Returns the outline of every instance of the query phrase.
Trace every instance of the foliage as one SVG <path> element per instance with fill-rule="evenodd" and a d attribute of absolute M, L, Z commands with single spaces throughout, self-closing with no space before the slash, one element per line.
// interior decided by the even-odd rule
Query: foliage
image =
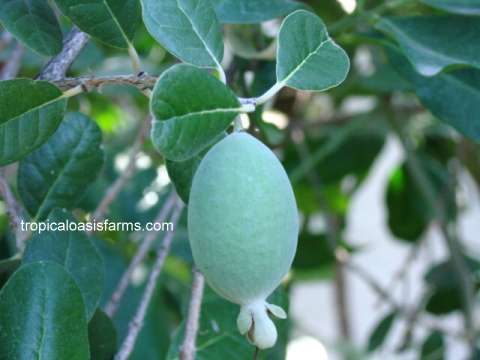
<path fill-rule="evenodd" d="M 287 308 L 292 287 L 304 280 L 327 280 L 341 286 L 342 273 L 352 270 L 377 294 L 388 310 L 372 314 L 378 321 L 363 345 L 346 337 L 339 339 L 351 353 L 395 356 L 392 349 L 420 359 L 447 359 L 451 344 L 462 345 L 473 359 L 480 352 L 475 312 L 478 308 L 480 281 L 480 253 L 464 244 L 464 234 L 456 230 L 474 198 L 462 185 L 466 176 L 480 190 L 480 0 L 357 0 L 354 12 L 346 13 L 337 1 L 249 0 L 0 0 L 0 194 L 3 200 L 0 209 L 0 359 L 32 359 L 123 359 L 125 340 L 137 325 L 140 329 L 129 359 L 182 359 L 182 347 L 189 327 L 193 261 L 187 236 L 186 211 L 180 217 L 174 233 L 105 227 L 101 230 L 21 232 L 23 222 L 115 223 L 135 223 L 142 227 L 155 220 L 171 221 L 180 205 L 169 196 L 174 190 L 187 205 L 194 174 L 208 150 L 232 131 L 247 131 L 274 150 L 290 177 L 301 217 L 299 244 L 290 275 L 269 300 Z M 427 266 L 416 305 L 397 301 L 395 293 L 355 266 L 355 256 L 367 250 L 352 244 L 348 228 L 356 195 L 368 181 L 387 143 L 390 147 L 395 138 L 405 157 L 393 166 L 383 183 L 385 226 L 399 246 L 410 248 L 416 262 L 433 240 L 442 242 L 446 256 L 421 258 Z M 251 359 L 256 349 L 235 329 L 238 307 L 217 296 L 207 284 L 201 306 L 196 359 Z M 258 359 L 285 360 L 287 345 L 301 327 L 291 319 L 276 321 L 280 338 L 275 348 L 260 352 Z M 115 312 L 109 310 L 123 274 L 127 275 L 127 286 Z M 150 282 L 154 285 L 140 326 L 133 320 L 148 292 Z M 127 268 L 150 236 L 150 246 L 133 272 Z M 445 316 L 462 317 L 458 330 L 440 326 Z M 150 278 L 163 253 L 166 257 L 158 278 Z M 392 334 L 400 322 L 407 328 L 402 340 Z M 254 190 L 240 195 L 248 200 L 255 212 Z M 169 234 L 173 236 L 170 252 L 166 253 Z M 259 161 L 249 160 L 248 166 L 258 165 Z M 438 236 L 433 239 L 427 235 L 434 230 Z"/>

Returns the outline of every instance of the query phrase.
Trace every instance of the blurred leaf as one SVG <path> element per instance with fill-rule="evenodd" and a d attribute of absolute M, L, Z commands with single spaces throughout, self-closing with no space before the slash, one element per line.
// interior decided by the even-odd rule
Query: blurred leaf
<path fill-rule="evenodd" d="M 48 56 L 52 56 L 60 52 L 62 45 L 63 36 L 57 19 L 53 11 L 45 0 L 26 1 L 22 0 L 0 0 L 0 21 L 6 29 L 30 48 L 42 55 Z"/>
<path fill-rule="evenodd" d="M 310 12 L 299 10 L 287 17 L 282 24 L 278 38 L 277 75 L 277 82 L 281 85 L 285 85 L 300 90 L 323 91 L 336 86 L 344 81 L 348 73 L 350 65 L 349 59 L 345 51 L 336 44 L 328 35 L 327 30 L 322 20 Z"/>
<path fill-rule="evenodd" d="M 368 347 L 368 351 L 371 352 L 375 351 L 378 348 L 384 343 L 391 329 L 393 324 L 396 317 L 396 312 L 392 312 L 383 318 L 377 325 L 374 329 L 369 338 Z"/>
<path fill-rule="evenodd" d="M 434 219 L 435 214 L 432 213 L 430 208 L 408 167 L 405 162 L 401 167 L 396 169 L 391 176 L 386 191 L 386 199 L 388 214 L 388 225 L 393 235 L 397 238 L 411 242 L 415 242 L 421 237 L 431 221 Z M 446 209 L 450 217 L 455 217 L 455 196 L 451 181 L 448 173 L 439 163 L 423 155 L 420 159 L 422 165 L 430 179 L 431 183 L 435 186 L 434 191 L 438 199 Z"/>
<path fill-rule="evenodd" d="M 23 263 L 26 264 L 39 261 L 49 261 L 57 263 L 63 266 L 67 272 L 71 275 L 80 289 L 84 300 L 86 316 L 88 320 L 92 317 L 98 305 L 104 284 L 104 265 L 102 259 L 87 234 L 81 231 L 61 231 L 58 227 L 56 231 L 47 231 L 40 233 L 35 233 L 32 238 L 28 243 L 23 258 Z M 59 224 L 76 223 L 75 218 L 61 210 L 55 208 L 48 218 L 48 223 L 60 226 Z"/>
<path fill-rule="evenodd" d="M 437 331 L 433 331 L 435 332 L 430 333 L 422 345 L 421 352 L 421 360 L 443 360 L 445 357 L 445 347 L 442 333 Z"/>
<path fill-rule="evenodd" d="M 224 45 L 221 30 L 212 3 L 208 0 L 142 0 L 143 8 L 143 18 L 146 26 L 151 35 L 170 52 L 183 61 L 197 66 L 204 67 L 220 68 L 223 57 Z"/>
<path fill-rule="evenodd" d="M 335 257 L 328 242 L 326 234 L 311 234 L 304 230 L 300 235 L 297 250 L 292 267 L 294 271 L 294 275 L 301 278 L 310 277 L 321 275 L 332 267 L 335 263 Z"/>
<path fill-rule="evenodd" d="M 261 25 L 227 25 L 225 28 L 225 36 L 228 44 L 234 53 L 238 56 L 246 59 L 269 60 L 274 60 L 276 57 L 276 41 L 266 37 L 263 33 Z"/>
<path fill-rule="evenodd" d="M 444 10 L 453 13 L 461 14 L 466 15 L 480 15 L 480 0 L 422 0 L 424 3 L 436 8 Z"/>
<path fill-rule="evenodd" d="M 425 106 L 437 117 L 441 120 L 449 124 L 466 136 L 480 142 L 480 122 L 476 114 L 480 113 L 480 70 L 471 68 L 469 69 L 462 69 L 439 74 L 432 77 L 426 77 L 419 75 L 405 58 L 401 57 L 398 51 L 390 45 L 387 51 L 392 63 L 398 72 L 414 86 L 415 92 L 424 106 Z"/>
<path fill-rule="evenodd" d="M 204 296 L 200 318 L 200 326 L 197 339 L 197 347 L 196 360 L 222 360 L 226 359 L 235 360 L 253 359 L 254 347 L 250 345 L 246 338 L 240 334 L 237 328 L 236 321 L 239 310 L 239 306 L 228 302 L 219 297 L 207 287 Z M 287 340 L 287 331 L 288 321 L 283 320 L 275 321 L 278 328 L 279 337 L 275 347 L 265 351 L 261 351 L 258 358 L 260 360 L 283 360 L 285 357 L 285 351 Z M 184 335 L 184 324 L 183 321 L 176 333 L 168 353 L 167 360 L 178 360 L 179 353 L 179 349 L 182 343 Z M 269 302 L 276 304 L 285 309 L 288 307 L 286 294 L 279 288 L 269 299 Z"/>
<path fill-rule="evenodd" d="M 270 0 L 267 2 L 263 0 L 212 0 L 219 20 L 224 23 L 240 23 L 244 24 L 253 23 L 258 23 L 285 15 L 295 10 L 306 7 L 304 5 L 298 2 L 289 0 Z"/>
<path fill-rule="evenodd" d="M 97 309 L 93 317 L 88 324 L 88 333 L 90 348 L 90 360 L 112 360 L 115 354 L 117 344 L 116 331 L 112 322 L 108 316 L 102 311 Z"/>
<path fill-rule="evenodd" d="M 5 360 L 15 360 L 29 358 L 84 360 L 89 358 L 89 349 L 87 333 L 87 325 L 81 293 L 74 281 L 62 267 L 54 263 L 48 262 L 38 262 L 25 265 L 15 272 L 0 292 L 0 353 Z"/>
<path fill-rule="evenodd" d="M 433 292 L 429 297 L 426 306 L 426 310 L 431 313 L 438 315 L 446 314 L 462 308 L 461 290 L 460 283 L 458 279 L 458 274 L 452 262 L 450 260 L 435 265 L 431 268 L 430 268 L 425 276 L 426 283 L 432 288 Z M 467 257 L 465 257 L 465 261 L 472 274 L 480 272 L 480 261 Z M 477 276 L 475 279 L 475 287 L 480 289 L 480 280 Z"/>
<path fill-rule="evenodd" d="M 29 213 L 38 220 L 46 218 L 51 210 L 55 207 L 71 209 L 82 196 L 86 186 L 95 179 L 103 164 L 103 152 L 101 148 L 102 135 L 97 125 L 86 116 L 80 113 L 69 113 L 55 134 L 40 148 L 21 161 L 18 173 L 18 185 L 20 195 Z"/>
<path fill-rule="evenodd" d="M 437 75 L 446 67 L 453 65 L 465 65 L 480 68 L 480 59 L 477 55 L 480 51 L 480 43 L 478 39 L 478 29 L 480 25 L 480 18 L 475 18 L 456 16 L 428 16 L 418 17 L 400 17 L 384 18 L 377 24 L 377 28 L 395 38 L 404 54 L 415 67 L 418 72 L 424 76 L 430 76 Z"/>
<path fill-rule="evenodd" d="M 61 12 L 83 31 L 106 44 L 120 48 L 128 48 L 133 38 L 135 31 L 141 20 L 141 10 L 138 0 L 118 0 L 114 1 L 96 0 L 55 0 L 55 1 Z"/>
<path fill-rule="evenodd" d="M 151 109 L 155 119 L 153 123 L 152 140 L 157 150 L 169 160 L 184 161 L 198 154 L 214 142 L 217 137 L 225 131 L 241 110 L 238 100 L 234 93 L 218 80 L 203 70 L 189 65 L 182 64 L 174 66 L 162 74 L 154 89 L 151 100 Z"/>
<path fill-rule="evenodd" d="M 36 81 L 24 79 L 17 79 L 13 80 L 0 81 L 0 166 L 14 162 L 22 158 L 45 142 L 55 131 L 62 120 L 66 105 L 66 100 L 62 97 L 62 93 L 56 86 L 44 81 Z"/>
<path fill-rule="evenodd" d="M 389 93 L 395 91 L 411 91 L 412 87 L 410 83 L 400 76 L 395 70 L 389 63 L 385 63 L 377 66 L 376 71 L 372 75 L 365 77 L 361 77 L 359 80 L 360 86 L 374 93 Z"/>

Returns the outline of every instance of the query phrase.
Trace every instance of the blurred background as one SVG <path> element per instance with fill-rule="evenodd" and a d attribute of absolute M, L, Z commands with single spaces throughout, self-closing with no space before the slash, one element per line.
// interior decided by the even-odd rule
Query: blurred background
<path fill-rule="evenodd" d="M 305 2 L 327 25 L 332 36 L 349 54 L 353 68 L 344 84 L 325 93 L 306 93 L 285 89 L 274 99 L 253 114 L 241 116 L 244 127 L 272 148 L 282 161 L 292 182 L 301 215 L 301 231 L 298 250 L 292 270 L 274 297 L 289 309 L 289 321 L 277 321 L 281 335 L 276 349 L 260 353 L 260 358 L 274 360 L 375 359 L 480 359 L 479 323 L 480 245 L 480 146 L 451 127 L 427 95 L 464 111 L 448 90 L 430 82 L 413 81 L 400 69 L 407 61 L 398 51 L 398 40 L 373 27 L 378 16 L 443 16 L 443 12 L 418 1 L 395 1 L 314 0 Z M 102 129 L 107 157 L 101 176 L 86 192 L 75 213 L 80 219 L 95 209 L 101 196 L 126 168 L 135 138 L 148 116 L 148 100 L 137 88 L 125 86 L 106 86 L 70 100 L 69 110 L 87 113 Z M 169 258 L 132 359 L 175 359 L 178 354 L 178 339 L 189 296 L 192 261 L 183 217 Z M 279 19 L 252 25 L 225 25 L 226 54 L 224 62 L 229 84 L 240 97 L 259 96 L 275 82 L 275 37 L 281 23 Z M 147 140 L 136 158 L 135 172 L 108 211 L 110 221 L 152 221 L 172 187 L 164 161 Z M 253 349 L 237 332 L 234 324 L 238 309 L 207 291 L 202 310 L 197 359 L 252 359 Z M 108 299 L 119 277 L 138 246 L 142 234 L 106 232 L 97 235 L 97 244 L 105 259 L 107 275 L 103 304 Z M 124 52 L 90 41 L 72 67 L 69 76 L 106 76 L 130 73 L 130 60 Z M 152 39 L 141 24 L 134 40 L 146 72 L 156 76 L 177 61 Z M 137 304 L 153 261 L 153 254 L 134 274 L 130 288 L 114 321 L 120 342 Z M 34 78 L 47 60 L 18 45 L 5 31 L 1 33 L 0 68 L 17 52 L 21 52 L 20 76 Z M 1 218 L 0 258 L 8 258 L 12 253 L 7 217 L 3 208 Z M 478 111 L 467 115 L 480 122 L 480 86 L 477 82 L 477 87 L 458 95 Z M 14 182 L 15 165 L 8 169 Z M 65 30 L 70 26 L 66 19 L 61 18 Z M 7 277 L 0 273 L 0 284 Z M 470 70 L 476 77 L 480 70 Z"/>

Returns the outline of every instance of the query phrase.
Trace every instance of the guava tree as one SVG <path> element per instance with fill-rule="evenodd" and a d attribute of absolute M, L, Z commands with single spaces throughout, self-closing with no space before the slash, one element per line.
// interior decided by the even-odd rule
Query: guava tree
<path fill-rule="evenodd" d="M 480 184 L 480 0 L 365 0 L 349 1 L 225 0 L 0 0 L 0 192 L 3 202 L 0 248 L 0 359 L 101 359 L 209 359 L 284 359 L 294 322 L 287 318 L 290 288 L 302 280 L 325 279 L 334 283 L 340 344 L 333 349 L 346 358 L 364 358 L 382 349 L 392 359 L 398 354 L 424 359 L 446 359 L 449 344 L 462 347 L 468 359 L 480 358 L 478 311 L 480 279 L 480 252 L 466 246 L 458 227 L 472 199 L 461 184 L 465 176 Z M 385 183 L 386 224 L 396 240 L 411 251 L 388 288 L 354 261 L 363 250 L 351 244 L 346 231 L 353 197 L 363 184 L 388 139 L 395 139 L 403 148 L 404 158 Z M 378 322 L 362 345 L 352 339 L 345 271 L 359 277 L 381 300 Z M 428 244 L 426 234 L 434 230 L 448 253 L 442 261 L 432 260 L 416 301 L 398 301 L 397 289 L 408 281 L 406 273 Z M 445 326 L 443 317 L 461 315 L 461 327 Z M 64 232 L 57 228 L 35 230 L 44 224 L 71 224 Z M 397 323 L 405 330 L 392 341 L 388 334 Z M 146 228 L 153 223 L 167 227 Z"/>

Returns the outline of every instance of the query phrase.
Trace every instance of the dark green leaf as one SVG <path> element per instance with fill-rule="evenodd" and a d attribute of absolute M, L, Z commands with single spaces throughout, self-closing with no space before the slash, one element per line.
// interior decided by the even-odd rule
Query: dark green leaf
<path fill-rule="evenodd" d="M 480 43 L 478 39 L 478 30 L 480 26 L 480 18 L 456 16 L 418 16 L 414 17 L 400 17 L 384 18 L 377 24 L 377 28 L 392 36 L 398 43 L 403 53 L 415 67 L 418 72 L 424 76 L 432 76 L 440 73 L 445 67 L 456 65 L 472 66 L 480 68 L 480 59 L 478 55 L 480 51 Z"/>
<path fill-rule="evenodd" d="M 0 0 L 0 21 L 7 30 L 22 41 L 26 45 L 41 55 L 52 56 L 58 53 L 62 48 L 62 33 L 56 17 L 46 0 L 36 0 L 32 1 L 18 0 Z"/>
<path fill-rule="evenodd" d="M 19 193 L 28 211 L 39 220 L 46 218 L 51 210 L 55 207 L 71 209 L 83 195 L 85 189 L 96 177 L 103 163 L 103 152 L 101 148 L 101 132 L 97 125 L 82 113 L 70 113 L 65 118 L 58 130 L 47 143 L 26 158 L 22 160 L 19 167 L 18 180 Z"/>
<path fill-rule="evenodd" d="M 203 70 L 184 64 L 174 66 L 162 74 L 154 89 L 151 100 L 151 111 L 155 118 L 153 123 L 152 140 L 156 148 L 168 159 L 176 161 L 184 161 L 198 154 L 214 142 L 228 127 L 242 109 L 234 93 L 218 80 Z"/>
<path fill-rule="evenodd" d="M 429 5 L 452 13 L 456 13 L 466 15 L 480 15 L 480 0 L 421 0 L 425 3 Z"/>
<path fill-rule="evenodd" d="M 141 10 L 138 0 L 55 0 L 62 13 L 66 16 L 76 25 L 82 30 L 97 39 L 109 45 L 121 48 L 125 48 L 129 47 L 134 35 L 136 29 L 141 19 Z"/>
<path fill-rule="evenodd" d="M 83 231 L 60 231 L 57 227 L 57 231 L 47 231 L 40 233 L 35 233 L 32 239 L 28 242 L 23 259 L 24 264 L 40 261 L 48 261 L 55 262 L 62 265 L 75 281 L 82 293 L 86 310 L 87 320 L 92 317 L 99 302 L 103 286 L 104 272 L 103 261 L 95 247 L 88 236 Z M 76 220 L 70 215 L 58 209 L 53 210 L 48 218 L 48 223 L 57 225 L 71 223 L 76 223 Z"/>
<path fill-rule="evenodd" d="M 22 266 L 18 271 L 14 273 L 0 293 L 0 352 L 3 360 L 34 359 L 32 358 L 55 359 L 84 360 L 89 358 L 89 349 L 87 331 L 87 325 L 81 293 L 74 281 L 62 267 L 54 263 L 46 262 L 38 262 Z"/>
<path fill-rule="evenodd" d="M 429 312 L 438 315 L 446 314 L 461 309 L 463 304 L 462 301 L 460 283 L 456 269 L 451 261 L 446 261 L 435 265 L 429 270 L 425 276 L 425 281 L 433 291 L 427 300 L 426 309 Z M 472 258 L 465 257 L 465 261 L 469 270 L 473 274 L 480 272 L 480 262 Z M 477 290 L 480 286 L 480 281 L 477 276 L 475 283 Z"/>
<path fill-rule="evenodd" d="M 414 86 L 415 92 L 423 104 L 437 117 L 441 120 L 449 124 L 466 136 L 480 142 L 480 120 L 477 115 L 480 113 L 480 70 L 471 68 L 469 69 L 461 69 L 445 73 L 441 73 L 432 77 L 426 77 L 419 75 L 405 58 L 399 55 L 399 52 L 390 46 L 388 49 L 389 56 L 397 71 Z"/>
<path fill-rule="evenodd" d="M 116 352 L 117 340 L 116 331 L 112 322 L 108 316 L 102 310 L 97 310 L 88 325 L 88 333 L 90 348 L 90 360 L 112 360 Z"/>
<path fill-rule="evenodd" d="M 280 29 L 277 62 L 277 83 L 282 86 L 286 85 L 300 90 L 323 91 L 336 86 L 344 81 L 348 73 L 350 65 L 348 55 L 328 35 L 326 27 L 320 18 L 310 12 L 299 10 L 286 17 Z"/>
<path fill-rule="evenodd" d="M 301 8 L 306 7 L 302 4 L 294 1 L 286 0 L 272 0 L 268 1 L 260 0 L 213 0 L 216 12 L 220 21 L 224 23 L 258 23 L 278 17 L 286 15 L 291 12 Z"/>
<path fill-rule="evenodd" d="M 438 332 L 439 331 L 435 331 L 431 333 L 425 340 L 422 346 L 421 351 L 421 360 L 443 360 L 445 357 L 445 347 L 442 333 Z"/>
<path fill-rule="evenodd" d="M 396 317 L 396 312 L 392 312 L 383 318 L 377 325 L 374 329 L 369 338 L 368 347 L 368 351 L 370 352 L 374 351 L 384 343 L 391 329 L 393 324 Z"/>
<path fill-rule="evenodd" d="M 186 203 L 188 203 L 189 195 L 192 183 L 193 177 L 203 157 L 200 153 L 190 159 L 181 162 L 177 162 L 168 160 L 166 161 L 166 165 L 169 176 L 173 183 L 178 194 L 182 200 Z"/>
<path fill-rule="evenodd" d="M 146 26 L 151 35 L 169 51 L 183 61 L 197 66 L 219 68 L 223 57 L 223 40 L 221 30 L 214 10 L 210 0 L 142 0 L 143 8 L 143 18 Z"/>
<path fill-rule="evenodd" d="M 66 100 L 62 97 L 62 93 L 56 86 L 44 81 L 36 81 L 24 79 L 0 81 L 0 165 L 5 165 L 19 160 L 45 142 L 55 131 L 62 120 L 66 105 Z"/>

